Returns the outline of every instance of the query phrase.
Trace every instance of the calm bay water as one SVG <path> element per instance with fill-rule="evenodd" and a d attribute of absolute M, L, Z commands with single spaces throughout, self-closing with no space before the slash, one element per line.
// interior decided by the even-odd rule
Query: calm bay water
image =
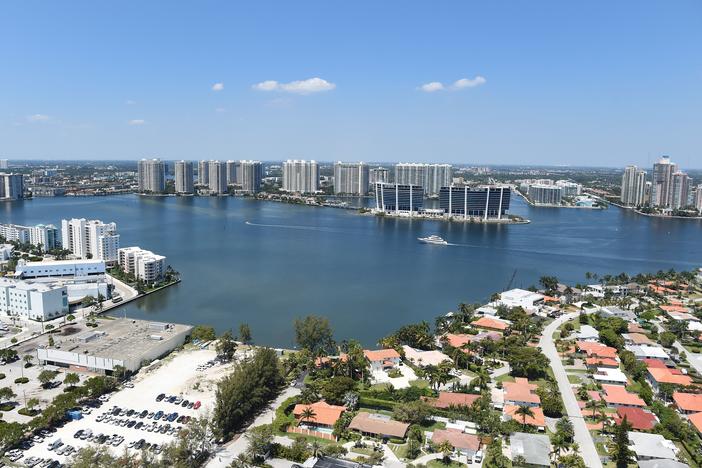
<path fill-rule="evenodd" d="M 702 221 L 649 219 L 614 207 L 604 211 L 529 207 L 515 195 L 511 212 L 533 220 L 529 225 L 496 226 L 378 218 L 340 209 L 308 207 L 234 198 L 208 198 L 141 197 L 129 196 L 82 198 L 47 198 L 0 204 L 0 221 L 21 224 L 52 223 L 59 225 L 62 218 L 79 217 L 117 222 L 122 246 L 137 245 L 167 256 L 170 264 L 182 274 L 183 283 L 119 308 L 118 313 L 137 318 L 215 325 L 218 330 L 237 329 L 240 322 L 250 323 L 256 343 L 291 347 L 293 319 L 310 313 L 328 316 L 339 339 L 356 337 L 368 346 L 400 325 L 434 317 L 455 308 L 459 302 L 484 302 L 494 292 L 504 289 L 516 270 L 513 288 L 536 284 L 541 275 L 554 275 L 564 282 L 585 282 L 585 271 L 607 274 L 648 272 L 663 269 L 690 269 L 702 266 Z M 454 245 L 444 247 L 420 244 L 416 237 L 438 234 Z"/>

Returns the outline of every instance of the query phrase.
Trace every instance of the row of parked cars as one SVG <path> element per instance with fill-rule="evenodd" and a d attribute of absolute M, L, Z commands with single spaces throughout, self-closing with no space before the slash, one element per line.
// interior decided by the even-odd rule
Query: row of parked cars
<path fill-rule="evenodd" d="M 84 430 L 79 430 L 75 433 L 73 437 L 77 439 L 84 440 L 100 444 L 110 445 L 116 447 L 120 445 L 124 441 L 124 437 L 120 435 L 116 434 L 110 435 L 106 435 L 101 433 L 97 434 L 93 434 L 92 430 L 88 429 Z"/>
<path fill-rule="evenodd" d="M 136 450 L 149 450 L 156 453 L 156 454 L 160 454 L 162 450 L 162 447 L 155 443 L 153 444 L 146 442 L 143 438 L 139 440 L 132 442 L 131 441 L 127 448 L 132 448 Z"/>
<path fill-rule="evenodd" d="M 188 409 L 193 409 L 198 410 L 201 406 L 201 401 L 191 401 L 175 395 L 171 395 L 169 396 L 163 393 L 161 393 L 156 397 L 155 402 L 161 402 L 161 401 L 174 404 Z"/>
<path fill-rule="evenodd" d="M 61 463 L 56 460 L 51 459 L 47 459 L 36 457 L 29 457 L 22 462 L 23 465 L 28 467 L 47 468 L 59 468 L 62 466 Z M 12 461 L 13 463 L 16 462 L 23 457 L 22 451 L 16 449 L 10 451 L 6 453 L 6 457 Z"/>
<path fill-rule="evenodd" d="M 216 365 L 224 364 L 225 360 L 217 358 L 215 358 L 197 366 L 197 371 L 203 371 L 208 369 Z"/>

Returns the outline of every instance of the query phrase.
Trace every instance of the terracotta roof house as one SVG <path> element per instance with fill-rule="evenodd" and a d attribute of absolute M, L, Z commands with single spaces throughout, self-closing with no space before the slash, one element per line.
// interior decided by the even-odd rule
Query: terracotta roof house
<path fill-rule="evenodd" d="M 455 450 L 464 456 L 471 457 L 480 449 L 481 441 L 477 435 L 468 434 L 456 429 L 435 429 L 431 439 L 434 444 L 438 445 L 447 440 Z"/>
<path fill-rule="evenodd" d="M 684 306 L 680 303 L 676 303 L 678 304 L 663 305 L 659 306 L 660 309 L 667 313 L 673 312 L 684 313 L 689 313 L 690 309 L 689 308 Z"/>
<path fill-rule="evenodd" d="M 702 433 L 702 412 L 698 413 L 695 413 L 688 416 L 688 418 L 690 422 L 696 429 L 701 435 Z"/>
<path fill-rule="evenodd" d="M 342 353 L 338 356 L 320 356 L 315 359 L 315 367 L 319 368 L 331 363 L 331 362 L 336 361 L 346 362 L 348 360 L 348 356 L 346 353 Z"/>
<path fill-rule="evenodd" d="M 665 383 L 683 386 L 688 386 L 692 384 L 692 379 L 688 376 L 672 372 L 670 369 L 654 368 L 648 368 L 648 374 L 647 379 L 655 391 L 659 391 L 659 385 Z"/>
<path fill-rule="evenodd" d="M 601 385 L 605 393 L 603 398 L 608 406 L 616 408 L 623 407 L 638 407 L 642 408 L 646 406 L 645 402 L 635 393 L 628 392 L 624 386 L 618 385 Z"/>
<path fill-rule="evenodd" d="M 644 344 L 648 345 L 652 345 L 655 343 L 642 333 L 628 333 L 626 334 L 622 334 L 623 339 L 624 337 L 625 344 L 639 345 Z"/>
<path fill-rule="evenodd" d="M 543 411 L 540 407 L 531 407 L 534 416 L 527 416 L 524 421 L 524 424 L 534 426 L 541 430 L 545 429 L 545 417 Z M 509 419 L 513 419 L 519 423 L 523 423 L 523 416 L 516 413 L 520 406 L 512 405 L 505 405 L 503 413 Z"/>
<path fill-rule="evenodd" d="M 592 357 L 611 358 L 613 359 L 617 357 L 617 352 L 616 348 L 609 347 L 604 345 L 600 343 L 584 341 L 577 341 L 576 344 L 577 349 L 582 353 L 586 354 L 588 357 Z"/>
<path fill-rule="evenodd" d="M 346 407 L 331 405 L 323 401 L 319 401 L 310 405 L 302 404 L 297 404 L 293 410 L 293 414 L 300 424 L 315 426 L 333 427 L 344 411 L 346 411 Z M 310 408 L 314 412 L 314 416 L 308 419 L 303 420 L 302 416 L 306 409 Z"/>
<path fill-rule="evenodd" d="M 649 368 L 661 368 L 665 369 L 669 367 L 668 366 L 663 360 L 654 358 L 648 358 L 640 360 Z"/>
<path fill-rule="evenodd" d="M 702 394 L 698 394 L 686 393 L 677 391 L 673 393 L 673 400 L 678 409 L 684 414 L 690 414 L 700 412 L 702 412 Z"/>
<path fill-rule="evenodd" d="M 391 369 L 399 366 L 401 355 L 394 349 L 383 349 L 379 350 L 364 350 L 364 354 L 370 363 L 371 370 L 375 371 Z"/>
<path fill-rule="evenodd" d="M 459 348 L 472 342 L 474 335 L 466 334 L 456 334 L 448 333 L 443 337 L 450 346 L 455 348 Z"/>
<path fill-rule="evenodd" d="M 529 383 L 528 379 L 519 377 L 515 378 L 515 382 L 503 382 L 504 398 L 505 404 L 518 406 L 523 405 L 535 407 L 540 405 L 541 401 L 539 396 L 534 392 L 538 387 L 537 385 Z"/>
<path fill-rule="evenodd" d="M 470 407 L 476 400 L 480 398 L 480 395 L 448 392 L 439 392 L 439 396 L 436 398 L 432 398 L 424 397 L 423 399 L 430 405 L 436 408 L 446 409 L 452 407 Z"/>
<path fill-rule="evenodd" d="M 408 424 L 393 420 L 388 416 L 373 413 L 359 412 L 353 419 L 349 425 L 349 429 L 357 431 L 363 434 L 384 438 L 393 438 L 404 439 L 409 426 Z"/>
<path fill-rule="evenodd" d="M 502 331 L 506 330 L 509 326 L 509 324 L 503 321 L 487 317 L 481 317 L 480 319 L 476 320 L 471 323 L 474 327 L 487 329 L 492 330 Z"/>
<path fill-rule="evenodd" d="M 611 358 L 589 357 L 585 359 L 586 366 L 591 370 L 595 370 L 599 367 L 608 368 L 619 368 L 619 362 L 616 360 Z"/>
<path fill-rule="evenodd" d="M 651 430 L 656 425 L 658 421 L 655 415 L 651 412 L 642 408 L 635 408 L 619 407 L 613 418 L 616 424 L 620 426 L 625 416 L 632 429 L 643 431 Z"/>
<path fill-rule="evenodd" d="M 638 324 L 634 322 L 629 322 L 627 325 L 629 334 L 630 333 L 642 333 L 640 334 L 646 333 L 646 330 L 643 328 Z"/>

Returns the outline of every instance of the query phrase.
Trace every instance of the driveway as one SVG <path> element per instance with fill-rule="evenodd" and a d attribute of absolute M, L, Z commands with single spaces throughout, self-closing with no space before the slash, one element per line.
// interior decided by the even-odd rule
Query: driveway
<path fill-rule="evenodd" d="M 402 375 L 401 377 L 391 378 L 386 372 L 381 370 L 377 371 L 372 371 L 372 379 L 374 383 L 391 383 L 395 389 L 410 388 L 410 382 L 418 379 L 412 368 L 406 365 L 403 365 L 398 367 Z"/>
<path fill-rule="evenodd" d="M 542 351 L 549 360 L 551 368 L 554 374 L 569 418 L 574 426 L 575 434 L 575 440 L 579 445 L 581 454 L 587 466 L 593 468 L 603 468 L 593 440 L 587 428 L 571 386 L 568 380 L 567 375 L 564 369 L 559 355 L 555 347 L 552 336 L 559 326 L 566 322 L 578 316 L 578 313 L 572 313 L 560 317 L 546 327 L 543 332 L 539 345 Z"/>

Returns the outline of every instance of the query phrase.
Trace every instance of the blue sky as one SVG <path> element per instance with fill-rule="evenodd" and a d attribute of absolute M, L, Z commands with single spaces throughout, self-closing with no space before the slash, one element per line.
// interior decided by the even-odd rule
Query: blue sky
<path fill-rule="evenodd" d="M 86 2 L 14 1 L 0 4 L 0 155 L 13 159 L 134 159 L 157 156 L 166 159 L 283 159 L 293 157 L 323 160 L 414 161 L 491 164 L 620 165 L 635 163 L 647 166 L 661 154 L 668 154 L 683 167 L 702 167 L 702 1 L 684 1 L 363 1 L 243 2 L 202 0 L 197 2 L 156 1 Z"/>

